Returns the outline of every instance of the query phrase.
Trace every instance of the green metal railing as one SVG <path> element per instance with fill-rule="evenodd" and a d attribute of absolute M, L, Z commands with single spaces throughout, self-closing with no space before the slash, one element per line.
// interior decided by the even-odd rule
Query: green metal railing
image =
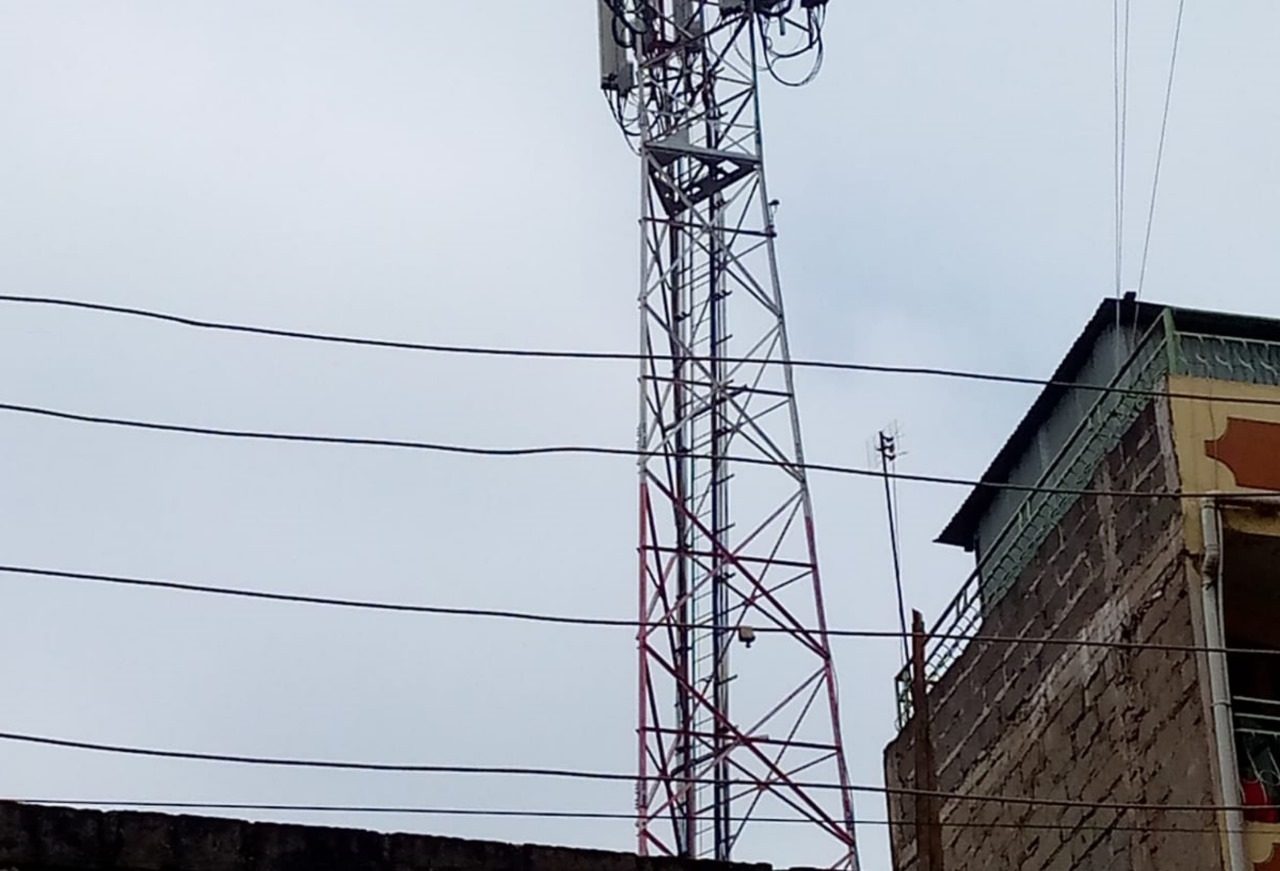
<path fill-rule="evenodd" d="M 1078 490 L 1088 487 L 1102 461 L 1152 401 L 1152 396 L 1123 391 L 1157 391 L 1171 374 L 1280 386 L 1280 343 L 1177 332 L 1171 311 L 1167 311 L 1150 327 L 1109 386 L 1120 390 L 1096 393 L 1098 397 L 1035 484 L 1050 489 Z M 1029 493 L 991 544 L 987 545 L 977 567 L 936 622 L 926 648 L 926 676 L 931 685 L 937 682 L 966 649 L 968 642 L 961 638 L 935 636 L 963 636 L 975 633 L 995 605 L 1007 595 L 1048 536 L 1079 497 L 1068 493 Z M 899 727 L 904 726 L 911 713 L 911 677 L 909 664 L 896 677 Z"/>
<path fill-rule="evenodd" d="M 1201 334 L 1179 333 L 1178 338 L 1180 365 L 1175 371 L 1179 374 L 1218 380 L 1239 381 L 1255 384 L 1280 386 L 1280 343 L 1274 343 Z"/>
<path fill-rule="evenodd" d="M 1254 780 L 1264 785 L 1271 794 L 1280 796 L 1280 700 L 1236 696 L 1232 701 L 1241 777 Z"/>

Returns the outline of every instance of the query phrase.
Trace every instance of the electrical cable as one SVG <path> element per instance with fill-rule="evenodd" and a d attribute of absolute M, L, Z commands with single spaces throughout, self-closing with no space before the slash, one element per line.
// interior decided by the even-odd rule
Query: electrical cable
<path fill-rule="evenodd" d="M 519 457 L 565 455 L 611 456 L 661 460 L 663 453 L 629 448 L 589 445 L 547 445 L 512 447 L 486 447 L 378 437 L 362 437 L 247 430 L 170 423 L 94 415 L 12 403 L 0 403 L 0 411 L 61 420 L 130 429 L 256 441 L 389 448 L 462 455 L 494 457 Z M 891 480 L 988 490 L 1089 497 L 1164 499 L 1199 499 L 1214 496 L 1219 493 L 1172 490 L 1135 490 L 1057 487 L 913 473 L 890 472 Z M 781 468 L 794 472 L 807 471 L 870 478 L 882 478 L 885 474 L 879 470 L 813 462 L 793 463 L 768 458 L 731 455 L 715 458 L 735 464 Z M 690 459 L 713 459 L 710 455 L 690 453 L 683 455 Z"/>
<path fill-rule="evenodd" d="M 4 799 L 24 805 L 54 808 L 140 810 L 215 810 L 249 812 L 285 812 L 500 818 L 636 821 L 636 812 L 578 811 L 460 808 L 443 807 L 293 804 L 238 802 L 188 802 L 101 800 L 35 799 Z M 1016 822 L 983 822 L 961 821 L 949 822 L 944 820 L 939 822 L 944 828 L 965 829 L 1017 829 L 1055 831 L 1122 831 L 1164 833 L 1214 834 L 1228 830 L 1216 828 L 1159 826 Z M 760 816 L 748 818 L 753 823 L 813 825 L 811 820 L 795 817 Z M 916 820 L 858 819 L 858 825 L 885 827 L 898 826 L 914 827 Z M 743 822 L 744 818 L 734 818 L 729 822 Z"/>
<path fill-rule="evenodd" d="M 1117 303 L 1117 318 L 1123 290 L 1123 214 L 1122 125 L 1122 115 L 1121 16 L 1121 0 L 1113 0 L 1113 29 L 1112 33 L 1113 63 L 1113 214 L 1114 224 L 1113 232 L 1114 258 L 1114 290 Z"/>
<path fill-rule="evenodd" d="M 621 47 L 630 49 L 634 47 L 636 38 L 644 35 L 645 31 L 642 22 L 646 21 L 646 16 L 637 16 L 634 24 L 628 14 L 623 0 L 603 0 L 609 9 L 613 13 L 612 32 L 615 42 Z"/>
<path fill-rule="evenodd" d="M 1120 129 L 1119 182 L 1120 188 L 1119 211 L 1120 226 L 1117 243 L 1121 250 L 1123 259 L 1127 198 L 1128 158 L 1127 141 L 1130 71 L 1131 30 L 1132 12 L 1132 0 L 1123 0 L 1124 18 L 1121 93 L 1121 125 Z"/>
<path fill-rule="evenodd" d="M 372 611 L 486 619 L 566 626 L 636 629 L 706 629 L 701 625 L 627 619 L 548 614 L 504 609 L 488 609 L 337 598 L 115 575 L 65 571 L 44 568 L 0 565 L 0 574 L 26 576 L 255 600 Z M 1155 642 L 1115 641 L 1046 636 L 1019 636 L 949 633 L 930 633 L 929 640 L 960 641 L 989 645 L 1026 645 L 1059 646 L 1139 652 L 1146 651 L 1187 654 L 1198 653 L 1280 656 L 1280 649 L 1202 646 L 1191 644 L 1166 644 Z M 838 639 L 897 640 L 913 637 L 908 631 L 836 629 L 826 629 L 826 635 Z M 794 630 L 778 626 L 751 627 L 758 635 L 787 634 Z M 821 630 L 806 628 L 803 630 L 816 633 Z"/>
<path fill-rule="evenodd" d="M 610 361 L 635 363 L 651 359 L 666 362 L 676 360 L 672 355 L 644 355 L 632 352 L 536 349 L 413 342 L 304 331 L 198 319 L 149 309 L 61 298 L 6 294 L 0 294 L 0 303 L 26 304 L 83 310 L 147 319 L 200 329 L 334 344 L 452 355 L 506 357 L 529 359 Z M 796 369 L 834 370 L 874 374 L 932 377 L 1139 397 L 1200 400 L 1215 399 L 1248 405 L 1280 406 L 1280 400 L 1254 397 L 1208 397 L 1195 393 L 1123 387 L 937 367 L 914 366 L 808 359 L 784 360 L 780 359 L 724 356 L 717 359 L 731 365 L 791 366 Z"/>
<path fill-rule="evenodd" d="M 807 40 L 804 45 L 789 51 L 780 51 L 775 48 L 768 27 L 769 18 L 774 18 L 783 26 L 790 20 L 786 16 L 792 7 L 788 4 L 777 12 L 760 14 L 765 24 L 758 29 L 764 70 L 778 83 L 788 88 L 798 88 L 806 86 L 816 79 L 822 69 L 825 59 L 825 46 L 822 30 L 825 16 L 810 9 L 807 17 L 808 27 L 792 21 L 793 25 L 806 33 Z M 798 58 L 813 52 L 814 59 L 807 74 L 797 80 L 788 79 L 777 70 L 777 62 Z"/>
<path fill-rule="evenodd" d="M 620 95 L 613 97 L 606 91 L 601 92 L 617 125 L 624 134 L 624 141 L 635 156 L 639 157 L 641 152 L 634 142 L 641 137 L 641 132 L 634 128 L 638 121 L 629 121 L 625 115 L 625 98 Z"/>
<path fill-rule="evenodd" d="M 268 767 L 319 769 L 398 773 L 502 776 L 635 783 L 637 775 L 629 773 L 549 767 L 395 763 L 306 759 L 295 757 L 271 757 L 163 749 L 102 743 L 0 731 L 0 741 L 130 756 Z M 854 783 L 846 787 L 834 782 L 793 782 L 785 785 L 792 788 L 915 797 L 925 796 L 964 802 L 1121 811 L 1192 812 L 1267 810 L 1273 807 L 1265 805 L 1178 803 L 1147 803 L 1005 795 L 986 795 L 954 791 L 932 791 Z M 700 785 L 727 781 L 677 775 L 669 778 L 673 783 Z M 731 786 L 761 786 L 757 780 L 732 779 L 726 782 Z"/>
<path fill-rule="evenodd" d="M 1167 136 L 1169 118 L 1181 38 L 1185 7 L 1185 0 L 1179 0 L 1170 59 L 1169 72 L 1166 88 L 1148 213 L 1136 292 L 1136 298 L 1141 299 L 1146 276 L 1156 207 Z"/>

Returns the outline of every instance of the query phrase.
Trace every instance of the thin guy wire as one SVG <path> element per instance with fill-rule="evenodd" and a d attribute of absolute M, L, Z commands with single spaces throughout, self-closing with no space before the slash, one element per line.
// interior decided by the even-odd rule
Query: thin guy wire
<path fill-rule="evenodd" d="M 501 809 L 437 808 L 410 806 L 324 805 L 215 802 L 113 801 L 22 798 L 6 800 L 29 806 L 65 808 L 164 810 L 222 810 L 252 812 L 287 812 L 508 818 L 635 821 L 635 812 L 570 811 Z M 1000 829 L 1062 831 L 1119 831 L 1165 833 L 1211 834 L 1232 831 L 1226 829 L 1158 826 L 1017 822 L 956 822 L 940 821 L 942 827 L 958 829 Z M 812 825 L 811 821 L 803 818 L 763 816 L 750 818 L 755 823 Z M 915 820 L 859 819 L 859 825 L 887 827 L 915 825 Z M 740 817 L 730 822 L 741 822 Z"/>
<path fill-rule="evenodd" d="M 197 319 L 146 309 L 59 298 L 6 294 L 0 294 L 0 302 L 38 305 L 94 311 L 165 322 L 193 328 L 334 344 L 454 355 L 626 362 L 640 362 L 650 359 L 669 361 L 676 358 L 659 354 L 650 356 L 631 352 L 537 349 L 412 342 L 303 331 Z M 1204 400 L 1201 394 L 1113 386 L 936 367 L 879 364 L 810 359 L 794 359 L 788 365 L 797 368 L 856 372 L 876 374 L 933 377 L 1037 387 L 1049 387 L 1128 396 Z M 717 359 L 727 364 L 782 366 L 785 362 L 780 359 L 724 356 Z M 1251 397 L 1223 397 L 1224 401 L 1263 406 L 1280 406 L 1280 400 Z"/>
<path fill-rule="evenodd" d="M 13 742 L 130 756 L 275 767 L 405 773 L 508 776 L 635 783 L 636 774 L 563 768 L 359 762 L 183 751 L 100 743 L 0 731 L 0 740 Z M 929 797 L 968 802 L 1123 811 L 1199 812 L 1249 810 L 1266 810 L 1277 806 L 1233 804 L 1097 802 L 1080 799 L 1066 799 L 1005 795 L 987 795 L 950 791 L 933 791 L 861 784 L 847 786 L 852 793 Z M 841 790 L 846 788 L 834 782 L 792 783 L 797 788 L 820 790 Z M 705 778 L 674 776 L 672 782 L 688 784 L 710 784 L 718 781 Z M 729 780 L 730 786 L 760 786 L 756 780 Z"/>
<path fill-rule="evenodd" d="M 1120 248 L 1123 262 L 1126 202 L 1127 196 L 1127 137 L 1129 94 L 1131 31 L 1131 0 L 1123 0 L 1124 18 L 1121 93 L 1121 112 L 1119 170 L 1119 228 L 1117 244 Z"/>
<path fill-rule="evenodd" d="M 1120 251 L 1121 267 L 1123 265 L 1127 187 L 1127 139 L 1131 33 L 1131 0 L 1123 0 L 1124 17 L 1123 24 L 1121 96 L 1120 134 L 1118 162 L 1119 168 L 1119 185 L 1117 245 Z"/>
<path fill-rule="evenodd" d="M 1121 67 L 1121 0 L 1113 0 L 1113 152 L 1113 200 L 1114 290 L 1117 303 L 1117 320 L 1119 316 L 1119 305 L 1122 295 L 1123 271 L 1123 250 L 1122 246 L 1123 224 L 1122 205 L 1123 199 L 1121 130 L 1122 126 Z"/>
<path fill-rule="evenodd" d="M 505 620 L 553 625 L 633 629 L 659 626 L 680 629 L 706 628 L 698 624 L 642 623 L 634 619 L 560 615 L 498 609 L 486 609 L 358 600 L 225 587 L 184 582 L 5 565 L 0 565 L 0 573 L 211 595 L 245 599 L 373 611 Z M 982 644 L 1032 644 L 1137 651 L 1150 650 L 1171 653 L 1213 653 L 1280 656 L 1280 650 L 1247 648 L 1078 639 L 1050 636 L 1016 636 L 946 633 L 930 633 L 930 639 L 965 641 Z M 828 629 L 827 634 L 834 638 L 889 639 L 910 638 L 910 633 L 885 630 L 854 630 Z M 753 627 L 757 634 L 783 634 L 793 630 L 775 626 Z"/>
<path fill-rule="evenodd" d="M 1141 259 L 1139 278 L 1136 292 L 1137 298 L 1141 299 L 1147 269 L 1162 166 L 1165 150 L 1169 118 L 1176 73 L 1185 7 L 1185 0 L 1179 0 L 1166 89 L 1148 213 Z"/>
<path fill-rule="evenodd" d="M 426 452 L 495 457 L 520 457 L 562 455 L 585 455 L 661 459 L 662 453 L 629 448 L 588 445 L 548 445 L 498 448 L 376 437 L 354 437 L 209 427 L 92 415 L 12 403 L 0 403 L 0 411 L 77 422 L 133 429 L 243 440 L 406 449 Z M 1159 490 L 1127 490 L 1053 487 L 947 476 L 892 472 L 890 476 L 893 480 L 981 489 L 1087 497 L 1163 499 L 1197 499 L 1222 495 L 1214 492 Z M 837 474 L 857 477 L 880 478 L 885 474 L 878 470 L 823 463 L 788 463 L 773 459 L 733 455 L 717 458 L 737 464 Z M 712 459 L 709 455 L 687 454 L 690 459 Z"/>

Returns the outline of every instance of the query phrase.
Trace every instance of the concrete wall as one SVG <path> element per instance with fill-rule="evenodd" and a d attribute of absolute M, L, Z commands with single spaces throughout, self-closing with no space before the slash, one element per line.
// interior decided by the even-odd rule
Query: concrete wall
<path fill-rule="evenodd" d="M 930 693 L 940 791 L 1104 802 L 1214 804 L 1211 739 L 1198 657 L 1184 654 L 1052 646 L 971 644 Z M 1068 637 L 1182 644 L 1200 644 L 1195 579 L 1186 555 L 1179 501 L 1085 496 L 1078 500 L 983 626 L 982 634 Z M 1213 814 L 1059 808 L 949 800 L 943 802 L 944 848 L 948 871 L 1000 868 L 1030 871 L 1143 871 L 1217 871 L 1224 866 Z M 1097 471 L 1092 488 L 1108 490 L 1176 490 L 1179 481 L 1167 406 L 1161 402 L 1147 409 Z M 886 777 L 890 787 L 914 786 L 911 725 L 885 750 Z M 913 830 L 900 824 L 891 829 L 896 869 L 916 868 Z M 889 799 L 890 818 L 912 821 L 915 812 L 910 797 Z M 1208 833 L 1143 832 L 1142 827 L 1208 829 Z"/>
<path fill-rule="evenodd" d="M 366 831 L 271 824 L 146 813 L 88 811 L 0 802 L 0 871 L 270 871 L 687 871 L 773 871 L 768 865 L 728 864 L 667 859 L 640 859 L 633 855 L 564 848 L 485 842 L 416 835 L 387 835 Z"/>

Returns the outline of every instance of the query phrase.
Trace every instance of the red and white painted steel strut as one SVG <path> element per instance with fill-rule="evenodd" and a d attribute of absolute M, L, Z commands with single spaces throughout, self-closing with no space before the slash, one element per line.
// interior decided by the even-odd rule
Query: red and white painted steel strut
<path fill-rule="evenodd" d="M 759 856 L 771 846 L 751 823 L 752 817 L 785 815 L 812 822 L 815 835 L 831 840 L 831 868 L 858 869 L 853 807 L 841 735 L 838 689 L 826 621 L 774 245 L 773 208 L 765 183 L 757 85 L 772 43 L 767 38 L 791 14 L 793 27 L 817 35 L 816 1 L 805 0 L 601 0 L 603 82 L 642 160 L 641 399 L 639 434 L 639 745 L 637 807 L 640 852 L 722 859 Z M 812 789 L 815 781 L 842 789 Z"/>

